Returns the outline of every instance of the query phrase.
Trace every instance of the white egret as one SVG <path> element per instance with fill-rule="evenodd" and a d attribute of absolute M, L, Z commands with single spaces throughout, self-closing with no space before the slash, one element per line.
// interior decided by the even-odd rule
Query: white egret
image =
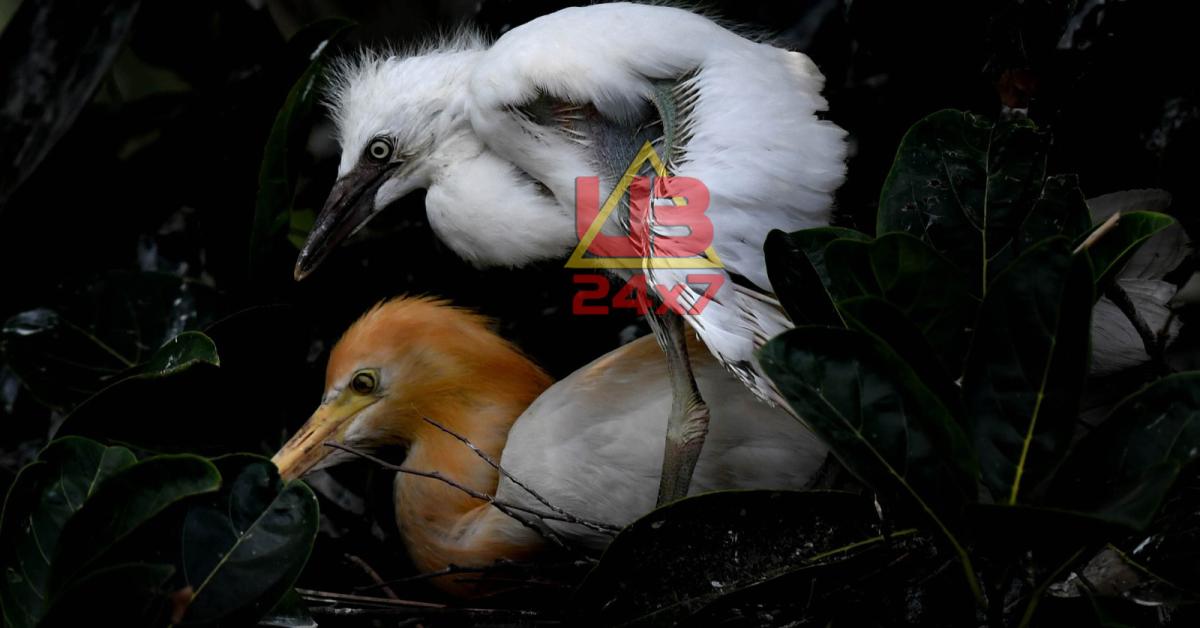
<path fill-rule="evenodd" d="M 671 400 L 667 368 L 655 343 L 647 336 L 617 349 L 555 383 L 516 348 L 489 330 L 485 318 L 431 299 L 400 298 L 375 307 L 354 324 L 333 349 L 327 366 L 325 392 L 320 407 L 273 458 L 283 477 L 289 479 L 351 459 L 353 454 L 324 445 L 328 442 L 366 450 L 387 446 L 405 447 L 404 468 L 428 474 L 434 472 L 460 487 L 537 511 L 548 512 L 547 503 L 584 520 L 622 526 L 653 509 L 664 449 L 658 444 Z M 782 410 L 761 403 L 700 346 L 691 361 L 699 388 L 709 400 L 714 423 L 691 482 L 691 492 L 741 488 L 804 488 L 825 458 L 826 448 L 811 432 Z M 426 573 L 450 566 L 487 567 L 499 560 L 532 559 L 549 545 L 545 537 L 464 490 L 433 478 L 400 472 L 394 481 L 395 511 L 400 531 L 416 567 Z M 612 536 L 576 523 L 546 520 L 560 536 L 584 546 L 602 548 Z M 455 434 L 479 448 L 511 476 L 503 477 Z M 440 578 L 436 584 L 458 594 L 470 593 L 453 578 Z"/>
<path fill-rule="evenodd" d="M 519 266 L 536 260 L 565 258 L 580 241 L 575 222 L 577 178 L 598 175 L 603 189 L 613 189 L 645 141 L 651 141 L 675 175 L 694 178 L 707 186 L 714 248 L 724 267 L 705 271 L 727 279 L 701 313 L 651 319 L 667 357 L 674 393 L 659 498 L 663 502 L 685 495 L 708 425 L 708 414 L 689 367 L 683 319 L 716 357 L 761 397 L 772 398 L 771 386 L 758 370 L 752 353 L 758 344 L 789 325 L 771 296 L 761 247 L 770 229 L 796 230 L 828 223 L 832 194 L 844 178 L 845 132 L 821 118 L 823 76 L 807 56 L 748 39 L 703 16 L 673 7 L 616 3 L 564 9 L 512 29 L 493 44 L 466 32 L 407 54 L 367 53 L 343 61 L 336 73 L 331 101 L 342 150 L 337 181 L 296 264 L 297 279 L 312 271 L 330 250 L 388 204 L 417 189 L 427 189 L 426 207 L 432 230 L 458 254 L 476 264 Z M 677 301 L 687 307 L 700 303 L 702 288 L 687 283 L 688 269 L 655 267 L 616 270 L 626 278 L 644 272 L 649 284 L 680 289 Z M 673 234 L 655 228 L 652 246 L 668 250 Z M 618 214 L 617 226 L 632 237 L 628 208 Z M 642 247 L 640 256 L 651 259 L 661 253 Z"/>

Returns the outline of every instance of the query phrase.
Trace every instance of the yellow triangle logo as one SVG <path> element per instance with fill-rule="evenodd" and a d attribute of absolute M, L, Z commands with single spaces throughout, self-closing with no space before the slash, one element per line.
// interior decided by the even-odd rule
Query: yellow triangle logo
<path fill-rule="evenodd" d="M 637 174 L 648 161 L 656 175 L 664 178 L 669 176 L 666 168 L 648 140 L 625 172 L 576 246 L 565 266 L 574 269 L 684 269 L 723 268 L 722 264 L 714 248 L 710 245 L 704 252 L 704 257 L 605 257 L 587 258 L 585 254 L 622 198 L 628 191 L 630 185 Z M 676 202 L 684 202 L 685 199 L 675 198 Z"/>

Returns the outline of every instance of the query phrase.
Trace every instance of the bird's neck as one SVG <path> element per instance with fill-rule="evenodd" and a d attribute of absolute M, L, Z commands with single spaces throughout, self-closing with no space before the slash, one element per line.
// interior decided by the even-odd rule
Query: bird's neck
<path fill-rule="evenodd" d="M 454 375 L 453 382 L 430 388 L 422 398 L 411 399 L 414 410 L 437 424 L 421 420 L 411 437 L 404 467 L 419 472 L 436 472 L 448 481 L 400 473 L 395 480 L 396 516 L 415 566 L 424 571 L 436 571 L 449 565 L 477 564 L 480 560 L 490 564 L 489 555 L 503 556 L 513 552 L 514 548 L 497 546 L 487 528 L 495 523 L 491 507 L 462 489 L 494 496 L 498 482 L 498 472 L 470 447 L 498 462 L 515 419 L 552 383 L 548 375 L 507 344 L 481 351 L 467 369 Z M 470 446 L 454 436 L 465 438 Z"/>

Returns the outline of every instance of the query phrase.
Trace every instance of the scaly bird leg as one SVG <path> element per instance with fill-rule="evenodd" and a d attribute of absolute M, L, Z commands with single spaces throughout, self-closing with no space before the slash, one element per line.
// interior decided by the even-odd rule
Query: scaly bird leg
<path fill-rule="evenodd" d="M 669 377 L 673 394 L 672 406 L 668 421 L 663 462 L 657 504 L 660 506 L 685 497 L 708 430 L 709 418 L 708 408 L 701 395 L 693 375 L 686 342 L 686 324 L 682 317 L 674 312 L 659 317 L 651 311 L 648 317 L 655 335 L 666 356 Z"/>

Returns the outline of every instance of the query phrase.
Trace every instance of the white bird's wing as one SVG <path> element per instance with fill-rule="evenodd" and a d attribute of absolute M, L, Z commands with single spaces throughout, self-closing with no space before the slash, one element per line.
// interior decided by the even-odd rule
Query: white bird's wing
<path fill-rule="evenodd" d="M 699 179 L 708 189 L 710 201 L 706 215 L 714 225 L 713 247 L 724 267 L 714 272 L 728 280 L 700 315 L 686 317 L 716 356 L 736 371 L 760 396 L 771 397 L 769 386 L 752 366 L 755 340 L 769 334 L 765 321 L 779 319 L 779 313 L 729 280 L 728 274 L 738 275 L 763 290 L 770 291 L 761 247 L 770 229 L 794 230 L 828 223 L 832 193 L 844 177 L 845 132 L 816 115 L 827 106 L 820 93 L 825 79 L 807 56 L 743 38 L 703 16 L 671 7 L 615 3 L 565 9 L 524 24 L 501 37 L 484 55 L 471 74 L 469 105 L 472 127 L 491 149 L 546 186 L 563 207 L 574 208 L 577 177 L 601 176 L 602 199 L 647 139 L 654 141 L 668 163 L 671 175 Z M 650 285 L 679 286 L 693 270 L 654 269 L 647 273 Z M 694 304 L 702 300 L 702 289 L 690 287 L 679 301 Z"/>

